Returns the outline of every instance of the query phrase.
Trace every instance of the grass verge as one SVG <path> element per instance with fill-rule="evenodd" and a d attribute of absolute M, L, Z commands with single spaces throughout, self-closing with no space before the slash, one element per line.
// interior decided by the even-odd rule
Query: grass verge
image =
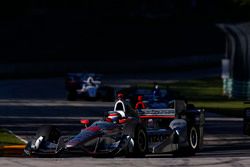
<path fill-rule="evenodd" d="M 0 146 L 13 145 L 21 145 L 26 144 L 18 138 L 13 134 L 8 131 L 9 130 L 3 129 L 0 128 Z"/>

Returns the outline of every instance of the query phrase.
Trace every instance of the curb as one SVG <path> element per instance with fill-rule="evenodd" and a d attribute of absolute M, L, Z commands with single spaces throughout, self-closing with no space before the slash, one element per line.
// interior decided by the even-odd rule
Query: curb
<path fill-rule="evenodd" d="M 16 157 L 17 156 L 22 156 L 24 152 L 24 147 L 25 149 L 26 145 L 9 145 L 5 146 L 0 146 L 0 156 L 8 157 L 12 156 Z"/>
<path fill-rule="evenodd" d="M 0 156 L 8 156 L 6 157 L 13 156 L 22 156 L 24 152 L 24 148 L 25 148 L 27 143 L 29 142 L 25 140 L 19 136 L 16 135 L 11 131 L 7 129 L 3 129 L 10 134 L 15 136 L 17 138 L 25 144 L 10 145 L 6 145 L 0 146 Z"/>

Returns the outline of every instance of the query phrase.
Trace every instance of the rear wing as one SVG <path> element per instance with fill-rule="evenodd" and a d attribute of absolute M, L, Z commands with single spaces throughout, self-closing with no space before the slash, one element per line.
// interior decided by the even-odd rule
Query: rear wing
<path fill-rule="evenodd" d="M 138 112 L 140 116 L 140 118 L 176 118 L 177 115 L 179 115 L 179 113 L 186 111 L 186 104 L 184 100 L 173 100 L 169 102 L 169 108 L 161 109 L 156 109 L 152 108 L 148 109 L 142 109 L 138 110 Z"/>
<path fill-rule="evenodd" d="M 136 90 L 136 95 L 143 95 L 143 99 L 148 100 L 153 99 L 152 89 L 151 91 L 151 89 L 139 88 Z M 161 95 L 162 97 L 166 97 L 166 96 L 168 93 L 169 92 L 165 89 L 161 89 L 160 92 L 161 90 Z"/>
<path fill-rule="evenodd" d="M 141 109 L 141 111 L 139 113 L 140 118 L 175 118 L 176 116 L 176 110 L 174 109 Z"/>

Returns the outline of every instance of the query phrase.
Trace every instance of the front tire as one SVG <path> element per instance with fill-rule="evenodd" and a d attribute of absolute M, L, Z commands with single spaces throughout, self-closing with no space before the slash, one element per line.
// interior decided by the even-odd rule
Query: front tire
<path fill-rule="evenodd" d="M 45 137 L 44 138 L 44 140 L 57 144 L 55 143 L 58 143 L 58 141 L 61 135 L 60 131 L 55 127 L 53 126 L 43 126 L 39 128 L 36 134 L 36 138 L 37 138 L 41 136 Z"/>
<path fill-rule="evenodd" d="M 45 143 L 43 142 L 48 142 L 52 143 L 57 144 L 59 139 L 61 135 L 60 131 L 55 127 L 53 126 L 44 126 L 40 127 L 36 133 L 36 134 L 35 138 L 31 141 L 29 141 L 24 150 L 24 156 L 28 156 L 45 157 L 50 155 L 41 155 L 35 153 L 38 151 L 38 153 L 41 146 L 40 144 Z M 41 143 L 36 144 L 37 140 L 40 140 Z M 35 151 L 32 147 L 32 145 L 34 146 L 35 144 Z M 38 139 L 41 137 L 43 137 L 42 139 Z"/>

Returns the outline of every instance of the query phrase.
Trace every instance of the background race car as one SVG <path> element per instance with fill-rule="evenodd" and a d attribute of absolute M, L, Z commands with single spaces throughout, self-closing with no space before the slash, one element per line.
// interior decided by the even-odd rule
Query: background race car
<path fill-rule="evenodd" d="M 146 88 L 137 86 L 138 85 L 133 85 L 133 86 L 119 90 L 118 92 L 122 93 L 126 99 L 130 102 L 131 106 L 135 108 L 136 104 L 138 101 L 138 97 L 142 95 L 142 99 L 141 100 L 145 103 L 146 103 L 153 100 L 153 99 L 162 101 L 162 102 L 166 103 L 171 100 L 174 99 L 185 99 L 178 94 L 180 93 L 173 90 L 165 88 L 161 88 L 160 91 L 160 96 L 155 96 L 154 89 L 150 88 Z"/>
<path fill-rule="evenodd" d="M 188 105 L 182 100 L 172 100 L 168 102 L 164 101 L 150 101 L 145 104 L 147 108 L 143 109 L 138 109 L 139 114 L 142 121 L 147 130 L 148 144 L 148 148 L 149 152 L 154 153 L 166 153 L 171 152 L 175 155 L 193 155 L 202 147 L 203 143 L 203 132 L 205 121 L 204 114 L 204 110 L 197 109 L 192 105 Z"/>
<path fill-rule="evenodd" d="M 75 100 L 79 98 L 83 98 L 86 100 L 96 100 L 100 99 L 108 101 L 113 101 L 115 97 L 115 93 L 113 87 L 103 85 L 102 80 L 101 82 L 102 75 L 93 73 L 68 73 L 65 78 L 65 86 L 67 93 L 67 99 L 70 100 Z"/>

